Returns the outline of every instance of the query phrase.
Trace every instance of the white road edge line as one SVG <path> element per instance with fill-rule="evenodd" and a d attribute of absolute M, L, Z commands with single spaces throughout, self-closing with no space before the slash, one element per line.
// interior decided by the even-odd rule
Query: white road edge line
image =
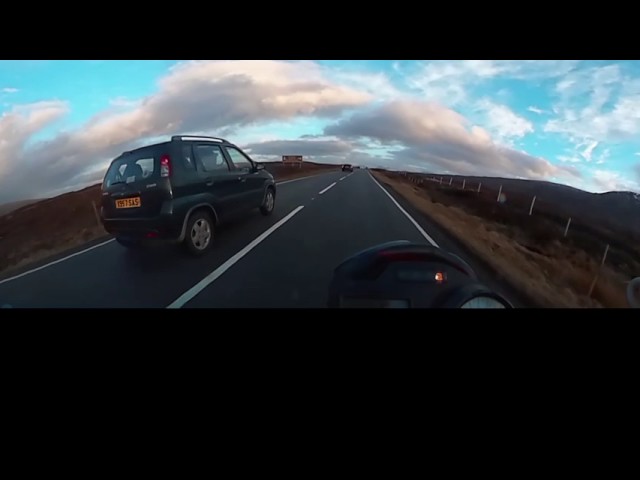
<path fill-rule="evenodd" d="M 387 191 L 373 176 L 370 172 L 369 175 L 375 183 L 391 200 L 395 205 L 413 224 L 426 240 L 434 246 L 438 247 L 438 245 L 433 238 L 424 231 L 424 230 L 410 215 Z"/>
<path fill-rule="evenodd" d="M 267 230 L 260 235 L 216 269 L 166 307 L 169 309 L 177 309 L 181 308 L 199 294 L 203 290 L 217 279 L 236 263 L 246 255 L 254 248 L 268 237 L 275 231 L 288 221 L 304 208 L 304 206 L 299 206 Z"/>
<path fill-rule="evenodd" d="M 115 239 L 111 239 L 106 241 L 72 254 L 41 266 L 27 271 L 20 274 L 1 280 L 0 281 L 0 285 L 8 282 L 25 276 L 30 274 L 44 269 L 48 267 L 62 262 L 69 259 L 87 252 L 115 241 Z"/>
<path fill-rule="evenodd" d="M 319 195 L 321 195 L 323 194 L 337 184 L 337 182 L 335 182 L 333 183 L 321 191 L 320 190 Z"/>
<path fill-rule="evenodd" d="M 345 179 L 346 177 L 347 176 L 344 176 L 338 180 L 341 181 Z"/>
<path fill-rule="evenodd" d="M 70 255 L 58 260 L 49 263 L 33 269 L 27 271 L 15 276 L 10 277 L 0 281 L 0 285 L 8 282 L 36 272 L 74 257 L 92 250 L 99 247 L 115 241 L 115 239 L 111 239 L 104 242 L 93 246 Z M 285 181 L 280 182 L 276 182 L 276 185 L 282 185 L 302 180 L 316 177 L 335 172 L 327 172 L 325 173 L 312 175 L 308 176 Z"/>

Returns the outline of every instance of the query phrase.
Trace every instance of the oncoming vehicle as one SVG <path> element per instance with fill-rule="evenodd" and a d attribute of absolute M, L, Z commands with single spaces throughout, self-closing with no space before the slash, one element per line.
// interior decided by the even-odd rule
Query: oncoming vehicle
<path fill-rule="evenodd" d="M 229 216 L 259 208 L 263 215 L 269 215 L 275 210 L 276 186 L 273 176 L 238 147 L 224 139 L 215 137 L 181 135 L 171 137 L 170 141 L 146 146 L 122 154 L 111 162 L 102 184 L 101 219 L 105 229 L 123 246 L 133 248 L 160 242 L 181 243 L 194 255 L 201 255 L 211 248 L 216 228 Z"/>
<path fill-rule="evenodd" d="M 349 164 L 344 164 L 342 167 L 342 171 L 353 172 L 353 166 Z"/>

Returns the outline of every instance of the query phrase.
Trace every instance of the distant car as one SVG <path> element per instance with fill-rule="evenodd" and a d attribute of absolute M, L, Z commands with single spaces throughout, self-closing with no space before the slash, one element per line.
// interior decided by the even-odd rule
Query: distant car
<path fill-rule="evenodd" d="M 123 153 L 111 162 L 102 183 L 101 219 L 105 229 L 122 245 L 129 248 L 144 246 L 158 242 L 183 243 L 191 254 L 201 255 L 211 248 L 216 228 L 231 215 L 259 208 L 263 215 L 270 215 L 274 210 L 276 194 L 275 178 L 260 164 L 255 162 L 238 147 L 224 139 L 215 137 L 173 136 L 170 141 L 150 145 Z"/>
<path fill-rule="evenodd" d="M 343 164 L 342 169 L 343 173 L 344 171 L 353 172 L 353 166 L 349 164 Z"/>

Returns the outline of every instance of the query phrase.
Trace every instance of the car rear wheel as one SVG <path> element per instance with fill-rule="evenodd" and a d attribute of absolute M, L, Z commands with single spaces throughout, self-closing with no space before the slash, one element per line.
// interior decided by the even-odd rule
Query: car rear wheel
<path fill-rule="evenodd" d="M 273 188 L 268 188 L 264 198 L 262 206 L 260 208 L 261 213 L 266 216 L 271 215 L 273 212 L 275 204 L 275 194 Z"/>
<path fill-rule="evenodd" d="M 190 253 L 197 256 L 204 255 L 211 247 L 214 234 L 214 225 L 210 214 L 203 210 L 195 212 L 191 215 L 187 224 L 186 235 L 184 241 L 185 246 Z"/>

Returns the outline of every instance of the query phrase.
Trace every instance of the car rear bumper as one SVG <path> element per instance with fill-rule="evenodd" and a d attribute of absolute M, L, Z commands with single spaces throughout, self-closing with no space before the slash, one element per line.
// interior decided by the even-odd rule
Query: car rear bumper
<path fill-rule="evenodd" d="M 159 216 L 150 218 L 132 218 L 128 219 L 118 218 L 102 218 L 102 222 L 104 227 L 107 232 L 117 237 L 139 241 L 160 241 L 177 242 L 181 234 L 182 222 L 176 221 L 175 217 L 165 216 Z"/>

